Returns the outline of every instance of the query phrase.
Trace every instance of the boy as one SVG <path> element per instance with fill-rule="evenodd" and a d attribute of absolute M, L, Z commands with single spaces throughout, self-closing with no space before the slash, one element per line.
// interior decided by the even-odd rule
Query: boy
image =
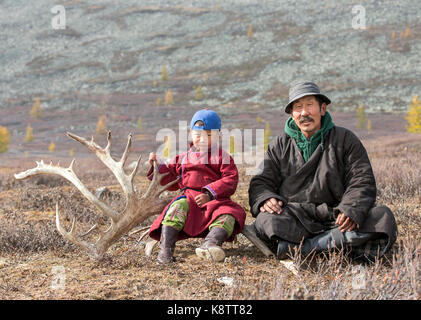
<path fill-rule="evenodd" d="M 175 156 L 168 165 L 161 163 L 159 167 L 159 173 L 169 172 L 169 175 L 162 179 L 161 184 L 164 185 L 178 178 L 178 183 L 172 186 L 167 190 L 174 191 L 180 189 L 181 193 L 171 201 L 153 223 L 149 232 L 150 237 L 157 240 L 161 240 L 158 262 L 162 264 L 168 264 L 176 260 L 173 257 L 176 241 L 194 237 L 202 237 L 206 239 L 200 248 L 196 248 L 196 254 L 203 259 L 211 259 L 218 262 L 224 260 L 225 253 L 221 246 L 224 241 L 232 241 L 235 235 L 243 230 L 246 215 L 242 207 L 230 200 L 230 196 L 235 192 L 238 182 L 238 171 L 231 156 L 219 147 L 221 121 L 217 113 L 211 110 L 205 109 L 195 113 L 190 124 L 192 140 L 189 151 Z M 157 159 L 155 153 L 150 153 L 149 160 L 151 166 Z M 152 180 L 153 167 L 148 174 L 148 178 Z"/>

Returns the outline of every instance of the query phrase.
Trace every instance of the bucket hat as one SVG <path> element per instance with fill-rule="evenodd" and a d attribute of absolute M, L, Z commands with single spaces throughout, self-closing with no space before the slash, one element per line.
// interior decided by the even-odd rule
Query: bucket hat
<path fill-rule="evenodd" d="M 290 114 L 292 107 L 293 102 L 305 96 L 310 95 L 316 95 L 322 98 L 327 105 L 331 103 L 331 101 L 328 97 L 321 93 L 319 88 L 315 83 L 308 81 L 303 81 L 305 82 L 300 82 L 296 83 L 290 87 L 289 94 L 289 101 L 285 108 L 285 112 L 289 114 Z"/>

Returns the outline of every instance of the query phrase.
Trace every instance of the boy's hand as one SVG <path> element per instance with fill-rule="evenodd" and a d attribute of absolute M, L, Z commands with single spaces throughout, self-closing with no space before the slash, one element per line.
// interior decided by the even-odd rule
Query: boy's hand
<path fill-rule="evenodd" d="M 149 162 L 152 167 L 153 165 L 153 161 L 157 161 L 156 153 L 152 152 L 149 154 Z"/>
<path fill-rule="evenodd" d="M 207 194 L 203 193 L 198 195 L 195 198 L 196 204 L 200 207 L 201 207 L 206 203 L 210 201 L 210 197 Z"/>
<path fill-rule="evenodd" d="M 283 202 L 275 198 L 270 198 L 260 207 L 260 211 L 263 212 L 265 211 L 270 213 L 274 213 L 281 214 Z"/>

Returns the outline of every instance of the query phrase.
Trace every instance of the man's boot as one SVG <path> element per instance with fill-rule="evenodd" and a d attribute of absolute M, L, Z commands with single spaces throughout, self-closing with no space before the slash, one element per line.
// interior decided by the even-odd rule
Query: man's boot
<path fill-rule="evenodd" d="M 338 227 L 335 227 L 311 238 L 305 239 L 302 245 L 301 251 L 303 255 L 307 255 L 311 252 L 319 253 L 327 251 L 334 249 L 339 249 L 343 248 L 344 244 L 344 234 L 340 231 Z"/>
<path fill-rule="evenodd" d="M 225 258 L 225 253 L 221 246 L 224 241 L 228 239 L 228 233 L 224 228 L 218 227 L 213 227 L 210 231 L 206 237 L 204 242 L 200 248 L 196 248 L 196 254 L 199 258 L 203 259 L 212 260 L 216 262 L 222 262 Z"/>
<path fill-rule="evenodd" d="M 277 248 L 276 255 L 277 259 L 282 260 L 287 259 L 289 256 L 294 254 L 295 250 L 298 250 L 299 246 L 300 245 L 284 240 L 281 239 L 277 241 Z"/>
<path fill-rule="evenodd" d="M 157 261 L 161 264 L 167 264 L 171 263 L 175 261 L 175 258 L 173 257 L 175 246 L 178 236 L 179 231 L 178 230 L 174 228 L 169 226 L 163 225 L 161 231 L 160 251 L 158 255 Z"/>
<path fill-rule="evenodd" d="M 337 248 L 342 248 L 344 243 L 344 239 L 343 234 L 339 230 L 336 226 L 336 228 L 331 229 L 324 232 L 311 238 L 308 238 L 304 240 L 300 249 L 301 256 L 306 256 L 313 252 L 318 253 L 331 250 Z M 299 249 L 299 244 L 292 243 L 288 241 L 282 240 L 278 240 L 277 253 L 277 258 L 282 260 L 287 258 L 290 253 L 294 253 L 294 251 Z"/>

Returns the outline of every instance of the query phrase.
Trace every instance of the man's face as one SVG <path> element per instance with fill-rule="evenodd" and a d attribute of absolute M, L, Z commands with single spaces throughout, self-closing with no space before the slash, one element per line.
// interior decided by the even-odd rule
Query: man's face
<path fill-rule="evenodd" d="M 310 96 L 305 96 L 295 101 L 292 106 L 291 115 L 297 125 L 301 131 L 306 137 L 308 139 L 316 132 L 321 128 L 321 117 L 325 115 L 326 111 L 326 103 L 322 103 L 321 107 L 318 102 L 314 95 L 308 95 Z"/>

